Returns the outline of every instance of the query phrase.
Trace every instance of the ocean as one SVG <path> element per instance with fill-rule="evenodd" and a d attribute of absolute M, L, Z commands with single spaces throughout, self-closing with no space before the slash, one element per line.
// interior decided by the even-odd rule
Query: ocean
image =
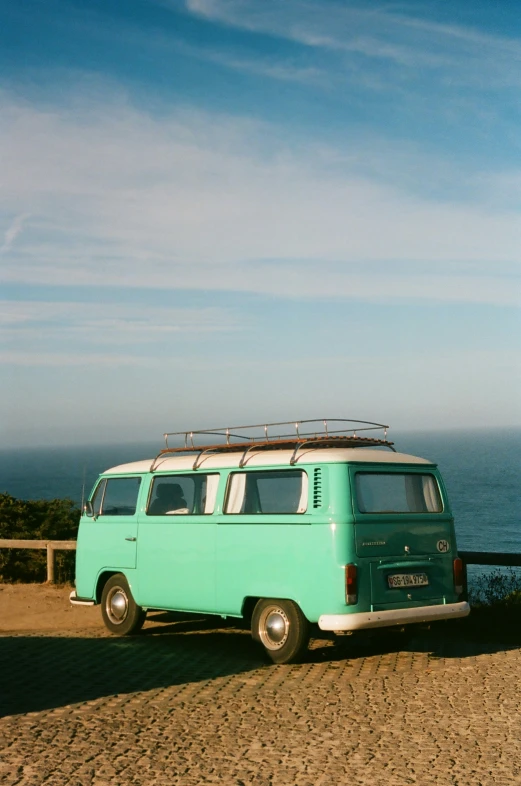
<path fill-rule="evenodd" d="M 463 550 L 521 552 L 521 429 L 488 430 L 392 434 L 392 429 L 389 436 L 399 451 L 422 456 L 438 463 L 445 481 L 455 518 L 458 547 Z M 47 499 L 68 497 L 81 505 L 83 488 L 88 496 L 99 473 L 117 464 L 155 456 L 163 446 L 159 439 L 156 443 L 138 444 L 9 449 L 0 451 L 0 490 L 22 499 Z"/>

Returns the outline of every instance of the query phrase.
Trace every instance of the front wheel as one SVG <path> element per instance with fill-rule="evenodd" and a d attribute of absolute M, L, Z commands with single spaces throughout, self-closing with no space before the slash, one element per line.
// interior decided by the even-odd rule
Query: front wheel
<path fill-rule="evenodd" d="M 103 621 L 108 630 L 118 635 L 130 635 L 140 630 L 144 623 L 146 615 L 146 611 L 136 604 L 132 596 L 128 582 L 123 574 L 117 574 L 110 577 L 103 588 L 101 603 L 101 609 Z"/>
<path fill-rule="evenodd" d="M 252 635 L 253 639 L 262 643 L 267 654 L 274 663 L 281 664 L 296 662 L 307 648 L 309 641 L 309 623 L 296 603 L 290 600 L 262 599 L 257 602 L 252 617 Z"/>

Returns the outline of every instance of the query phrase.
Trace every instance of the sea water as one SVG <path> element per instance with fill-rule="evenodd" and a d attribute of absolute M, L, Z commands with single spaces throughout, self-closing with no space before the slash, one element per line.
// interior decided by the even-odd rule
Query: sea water
<path fill-rule="evenodd" d="M 521 430 L 492 430 L 389 434 L 397 450 L 427 458 L 437 463 L 442 473 L 454 513 L 458 545 L 461 550 L 521 552 Z M 0 451 L 0 491 L 22 499 L 48 499 L 68 497 L 80 505 L 83 498 L 88 496 L 98 475 L 109 467 L 127 462 L 155 457 L 163 445 L 156 443 L 138 444 L 10 449 Z"/>

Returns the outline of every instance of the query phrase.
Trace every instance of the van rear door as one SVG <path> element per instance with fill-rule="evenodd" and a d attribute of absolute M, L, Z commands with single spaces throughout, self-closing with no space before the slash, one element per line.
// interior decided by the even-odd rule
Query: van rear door
<path fill-rule="evenodd" d="M 367 468 L 352 469 L 351 476 L 356 552 L 362 569 L 365 562 L 370 571 L 371 603 L 375 610 L 394 605 L 420 605 L 443 601 L 453 594 L 452 560 L 456 554 L 452 516 L 434 470 L 423 465 L 419 467 Z"/>

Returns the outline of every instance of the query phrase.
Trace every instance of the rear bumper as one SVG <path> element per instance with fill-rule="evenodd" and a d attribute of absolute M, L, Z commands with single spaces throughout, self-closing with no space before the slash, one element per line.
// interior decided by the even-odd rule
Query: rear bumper
<path fill-rule="evenodd" d="M 69 599 L 71 604 L 78 606 L 95 606 L 95 601 L 90 599 L 86 599 L 77 597 L 75 589 L 70 594 Z"/>
<path fill-rule="evenodd" d="M 457 603 L 388 610 L 382 611 L 332 615 L 321 615 L 318 622 L 319 627 L 323 630 L 333 631 L 358 630 L 425 622 L 464 617 L 469 614 L 470 608 L 467 601 Z"/>

